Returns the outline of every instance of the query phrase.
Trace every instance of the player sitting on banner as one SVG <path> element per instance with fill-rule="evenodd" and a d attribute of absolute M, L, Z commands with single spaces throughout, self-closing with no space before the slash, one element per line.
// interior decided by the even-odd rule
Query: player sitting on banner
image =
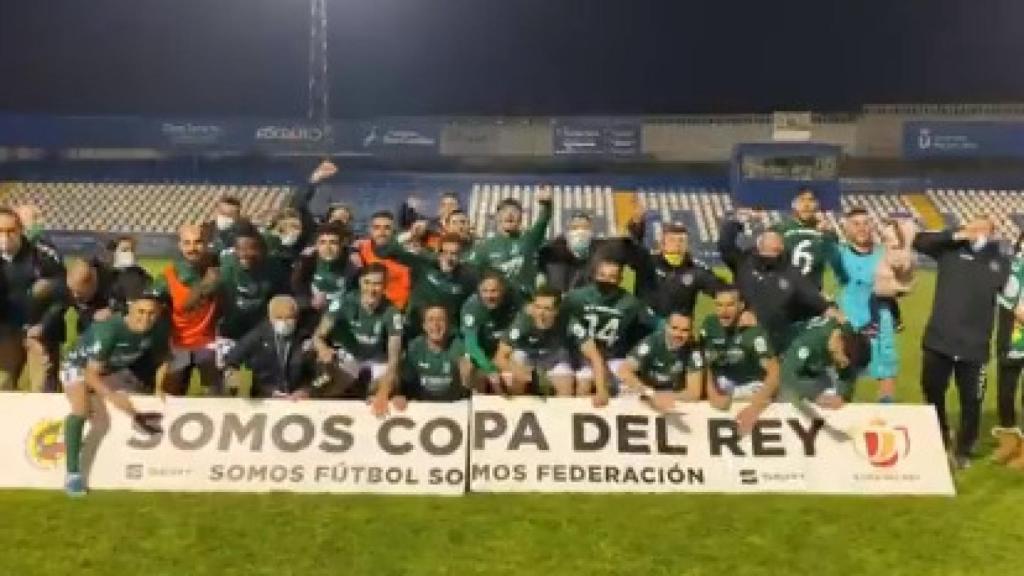
<path fill-rule="evenodd" d="M 594 282 L 584 287 L 573 290 L 566 295 L 563 307 L 567 315 L 586 330 L 587 337 L 595 341 L 601 356 L 607 363 L 607 371 L 614 375 L 630 350 L 638 341 L 656 329 L 659 323 L 651 308 L 621 288 L 622 274 L 622 264 L 610 258 L 603 258 L 596 264 Z M 592 394 L 595 366 L 581 358 L 573 357 L 577 363 L 576 380 L 576 394 L 582 396 Z"/>
<path fill-rule="evenodd" d="M 552 217 L 552 192 L 550 187 L 539 187 L 533 197 L 540 203 L 540 213 L 534 223 L 526 232 L 522 232 L 523 207 L 516 199 L 506 198 L 499 203 L 497 211 L 498 232 L 492 237 L 479 241 L 466 256 L 466 261 L 479 270 L 493 269 L 501 271 L 505 276 L 509 289 L 518 291 L 524 297 L 532 293 L 536 283 L 538 262 L 538 253 L 544 241 L 548 226 Z"/>
<path fill-rule="evenodd" d="M 298 305 L 293 297 L 285 295 L 272 297 L 268 305 L 268 317 L 240 339 L 237 344 L 225 357 L 225 380 L 231 381 L 233 390 L 239 388 L 235 380 L 239 368 L 244 364 L 252 370 L 252 384 L 250 390 L 250 398 L 285 398 L 293 400 L 306 399 L 310 397 L 309 383 L 313 380 L 313 358 L 308 346 L 304 346 L 305 334 L 298 329 Z"/>
<path fill-rule="evenodd" d="M 494 361 L 501 340 L 521 309 L 518 294 L 507 289 L 503 276 L 494 270 L 485 272 L 476 292 L 463 304 L 461 312 L 461 332 L 467 356 L 470 358 L 475 368 L 476 377 L 474 389 L 483 393 L 502 393 L 501 374 Z"/>
<path fill-rule="evenodd" d="M 224 358 L 239 339 L 263 321 L 268 302 L 273 296 L 288 293 L 289 273 L 279 260 L 268 258 L 264 239 L 253 225 L 243 222 L 235 228 L 235 250 L 222 256 L 218 288 L 224 306 L 222 316 L 218 325 L 218 336 L 216 346 L 218 367 L 224 368 Z"/>
<path fill-rule="evenodd" d="M 657 411 L 671 411 L 677 401 L 696 402 L 701 399 L 704 374 L 704 362 L 701 352 L 692 335 L 692 318 L 681 311 L 671 312 L 662 328 L 641 340 L 618 366 L 616 374 L 625 386 L 651 402 Z"/>
<path fill-rule="evenodd" d="M 157 390 L 162 393 L 163 379 L 167 373 L 169 346 L 169 330 L 166 320 L 160 318 L 162 306 L 156 293 L 146 292 L 130 300 L 126 316 L 115 315 L 106 320 L 94 323 L 80 338 L 68 354 L 61 375 L 66 395 L 70 404 L 70 412 L 65 421 L 65 437 L 67 476 L 64 488 L 70 496 L 85 495 L 85 484 L 81 469 L 81 454 L 84 429 L 89 413 L 89 392 L 95 393 L 131 417 L 137 427 L 149 434 L 161 433 L 158 413 L 137 411 L 128 395 L 129 392 L 141 392 L 144 386 L 140 377 L 134 372 L 140 359 L 148 355 L 160 359 L 156 380 Z"/>
<path fill-rule="evenodd" d="M 422 334 L 408 344 L 402 364 L 401 393 L 392 400 L 397 410 L 404 410 L 407 400 L 442 402 L 462 399 L 468 397 L 472 366 L 465 354 L 463 344 L 450 327 L 447 310 L 441 305 L 429 305 L 423 311 Z"/>
<path fill-rule="evenodd" d="M 326 397 L 349 397 L 370 395 L 374 414 L 380 416 L 387 413 L 388 401 L 397 379 L 402 350 L 403 317 L 384 296 L 387 279 L 387 269 L 382 263 L 374 263 L 363 268 L 359 281 L 360 290 L 332 303 L 318 326 L 314 336 L 314 344 L 319 365 L 319 374 L 314 382 L 314 393 Z"/>
<path fill-rule="evenodd" d="M 780 399 L 795 403 L 807 400 L 827 409 L 839 409 L 852 398 L 854 385 L 858 375 L 869 363 L 871 351 L 868 337 L 830 317 L 817 317 L 806 322 L 782 357 Z"/>
<path fill-rule="evenodd" d="M 610 394 L 606 366 L 594 339 L 589 337 L 585 328 L 560 310 L 560 293 L 543 286 L 536 291 L 530 305 L 520 313 L 502 339 L 494 361 L 502 373 L 503 392 L 514 395 L 522 395 L 529 392 L 532 384 L 535 391 L 546 392 L 552 389 L 557 396 L 573 396 L 576 390 L 572 359 L 576 351 L 594 367 L 593 394 L 593 403 L 597 408 L 606 405 Z"/>
<path fill-rule="evenodd" d="M 728 409 L 733 400 L 750 403 L 736 416 L 740 431 L 744 435 L 751 431 L 759 416 L 772 402 L 779 387 L 780 368 L 778 359 L 771 345 L 767 332 L 753 321 L 743 321 L 748 318 L 753 319 L 752 315 L 744 315 L 746 304 L 735 286 L 724 286 L 715 293 L 715 313 L 705 318 L 701 331 L 701 340 L 710 374 L 708 385 L 708 398 L 711 405 L 720 410 Z"/>

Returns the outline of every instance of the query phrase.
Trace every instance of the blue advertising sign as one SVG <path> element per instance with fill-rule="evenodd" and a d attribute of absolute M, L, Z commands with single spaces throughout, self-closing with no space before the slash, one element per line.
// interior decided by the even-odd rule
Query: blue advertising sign
<path fill-rule="evenodd" d="M 556 156 L 577 156 L 628 157 L 640 155 L 641 150 L 641 123 L 611 119 L 558 119 L 553 126 L 553 151 Z"/>
<path fill-rule="evenodd" d="M 978 121 L 912 121 L 904 123 L 904 156 L 911 159 L 926 158 L 996 158 L 1000 157 L 1009 158 L 1024 157 L 1024 122 Z"/>

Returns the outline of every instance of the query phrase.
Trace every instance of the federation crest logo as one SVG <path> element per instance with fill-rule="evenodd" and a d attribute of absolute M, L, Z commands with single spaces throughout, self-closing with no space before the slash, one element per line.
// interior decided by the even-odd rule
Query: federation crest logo
<path fill-rule="evenodd" d="M 890 468 L 896 465 L 900 459 L 906 458 L 910 451 L 911 442 L 908 427 L 891 425 L 881 418 L 874 418 L 867 425 L 857 430 L 853 435 L 855 449 L 860 456 L 869 462 L 872 466 L 880 468 Z"/>
<path fill-rule="evenodd" d="M 38 468 L 46 470 L 54 469 L 64 463 L 66 450 L 63 429 L 64 423 L 63 419 L 42 419 L 32 426 L 26 438 L 26 455 L 29 461 Z"/>
<path fill-rule="evenodd" d="M 919 149 L 924 150 L 930 149 L 932 142 L 932 138 L 930 130 L 926 128 L 921 128 L 919 132 L 918 139 L 918 143 Z"/>

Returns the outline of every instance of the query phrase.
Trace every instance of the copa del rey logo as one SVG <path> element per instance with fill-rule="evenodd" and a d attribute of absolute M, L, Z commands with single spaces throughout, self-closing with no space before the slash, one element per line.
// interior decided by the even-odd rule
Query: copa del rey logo
<path fill-rule="evenodd" d="M 889 424 L 881 418 L 874 418 L 867 425 L 857 430 L 853 437 L 854 447 L 858 454 L 869 462 L 872 466 L 882 468 L 891 468 L 910 453 L 910 436 L 907 426 L 894 426 Z"/>

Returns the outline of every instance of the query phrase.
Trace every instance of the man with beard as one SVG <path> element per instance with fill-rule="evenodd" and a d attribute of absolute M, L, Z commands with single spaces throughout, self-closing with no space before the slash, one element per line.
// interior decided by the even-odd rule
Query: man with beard
<path fill-rule="evenodd" d="M 206 250 L 207 242 L 199 225 L 182 225 L 178 232 L 178 253 L 155 279 L 153 288 L 167 302 L 171 329 L 171 359 L 166 391 L 172 394 L 186 394 L 193 370 L 198 371 L 202 387 L 216 395 L 222 392 L 222 376 L 217 366 L 214 346 L 216 341 L 216 325 L 220 315 L 220 307 L 216 297 L 219 275 L 216 258 Z"/>
<path fill-rule="evenodd" d="M 711 297 L 724 283 L 706 264 L 693 258 L 689 251 L 689 239 L 687 227 L 680 223 L 668 223 L 663 227 L 659 253 L 645 254 L 637 271 L 636 293 L 639 299 L 649 303 L 659 318 L 666 318 L 671 311 L 678 310 L 692 317 L 696 306 L 698 294 L 702 293 Z"/>
<path fill-rule="evenodd" d="M 704 373 L 704 361 L 701 351 L 692 335 L 692 319 L 680 310 L 669 314 L 663 327 L 641 340 L 618 366 L 616 374 L 625 386 L 651 401 L 657 410 L 667 412 L 673 410 L 677 401 L 696 402 L 701 399 Z"/>
<path fill-rule="evenodd" d="M 586 337 L 595 341 L 601 356 L 607 364 L 607 371 L 616 375 L 619 366 L 636 343 L 656 329 L 659 323 L 648 306 L 621 288 L 622 266 L 615 260 L 604 258 L 597 264 L 593 284 L 568 292 L 565 298 L 564 307 L 568 315 L 585 329 Z M 576 373 L 577 395 L 589 395 L 592 390 L 595 368 L 582 359 L 577 359 L 579 367 Z"/>
<path fill-rule="evenodd" d="M 224 358 L 239 339 L 262 322 L 269 300 L 274 296 L 288 293 L 289 272 L 279 261 L 268 257 L 264 239 L 257 229 L 248 223 L 242 223 L 236 230 L 234 251 L 223 258 L 218 285 L 218 290 L 223 306 L 223 310 L 217 329 L 217 341 L 216 346 L 218 366 L 224 367 Z"/>
<path fill-rule="evenodd" d="M 819 209 L 818 198 L 811 188 L 802 188 L 797 193 L 792 203 L 793 212 L 790 217 L 770 228 L 783 238 L 785 258 L 802 275 L 810 280 L 819 291 L 822 287 L 823 276 L 830 249 L 829 244 L 835 242 L 837 237 Z"/>
<path fill-rule="evenodd" d="M 762 412 L 769 406 L 778 390 L 780 378 L 780 366 L 766 331 L 755 323 L 746 325 L 742 319 L 746 306 L 737 288 L 733 286 L 724 286 L 715 293 L 714 313 L 705 317 L 700 336 L 709 370 L 708 399 L 713 407 L 723 410 L 728 409 L 733 400 L 744 401 L 750 403 L 736 417 L 741 433 L 746 434 L 750 432 Z"/>
<path fill-rule="evenodd" d="M 447 311 L 449 325 L 457 325 L 459 312 L 464 302 L 474 291 L 477 285 L 477 275 L 460 261 L 462 247 L 461 238 L 446 234 L 440 238 L 438 252 L 413 253 L 394 243 L 378 248 L 376 253 L 381 257 L 393 259 L 407 267 L 410 272 L 413 286 L 406 315 L 410 336 L 415 336 L 423 322 L 423 311 L 430 306 L 440 306 Z M 423 226 L 421 222 L 414 229 Z"/>
<path fill-rule="evenodd" d="M 461 331 L 467 355 L 471 360 L 479 375 L 474 386 L 477 391 L 484 392 L 501 393 L 501 374 L 494 360 L 500 342 L 516 317 L 521 307 L 517 294 L 507 289 L 502 275 L 496 271 L 487 271 L 484 275 L 475 294 L 469 297 L 463 305 L 461 312 Z"/>
<path fill-rule="evenodd" d="M 831 264 L 840 288 L 837 300 L 839 307 L 855 330 L 864 330 L 871 322 L 871 303 L 874 293 L 876 273 L 885 254 L 885 248 L 874 243 L 868 212 L 862 208 L 854 208 L 847 213 L 844 224 L 848 243 L 832 247 Z M 879 382 L 879 401 L 885 403 L 892 402 L 899 365 L 898 349 L 896 339 L 895 321 L 889 308 L 881 306 L 878 310 L 879 321 L 877 331 L 869 335 L 871 342 L 871 362 L 868 368 L 868 374 Z"/>
<path fill-rule="evenodd" d="M 377 250 L 390 244 L 395 241 L 395 218 L 389 211 L 378 211 L 371 216 L 369 238 L 361 240 L 358 244 L 358 253 L 363 266 L 379 263 L 387 269 L 387 286 L 386 298 L 399 310 L 405 310 L 411 293 L 411 275 L 408 268 L 394 259 L 378 256 Z"/>
<path fill-rule="evenodd" d="M 769 230 L 760 234 L 753 250 L 739 248 L 738 241 L 743 224 L 734 218 L 724 221 L 720 234 L 719 247 L 723 260 L 732 271 L 735 285 L 762 327 L 768 332 L 771 342 L 776 351 L 785 351 L 797 328 L 796 323 L 827 313 L 834 315 L 839 314 L 824 298 L 813 283 L 785 260 L 783 239 L 779 233 Z"/>
<path fill-rule="evenodd" d="M 537 274 L 537 256 L 546 234 L 552 215 L 552 194 L 551 187 L 539 187 L 535 196 L 540 205 L 540 215 L 527 232 L 522 232 L 523 209 L 519 202 L 508 197 L 499 203 L 497 213 L 498 229 L 495 236 L 479 241 L 466 257 L 466 261 L 479 270 L 493 269 L 501 271 L 507 280 L 509 288 L 517 291 L 524 296 L 531 294 L 536 286 Z"/>
<path fill-rule="evenodd" d="M 495 357 L 495 363 L 502 372 L 503 393 L 522 396 L 532 389 L 543 392 L 552 391 L 559 396 L 574 396 L 577 390 L 572 362 L 574 356 L 581 356 L 593 366 L 592 401 L 595 407 L 606 406 L 610 395 L 606 366 L 594 339 L 587 336 L 587 330 L 561 309 L 561 294 L 543 285 L 534 293 L 530 305 L 518 315 L 503 337 Z"/>

